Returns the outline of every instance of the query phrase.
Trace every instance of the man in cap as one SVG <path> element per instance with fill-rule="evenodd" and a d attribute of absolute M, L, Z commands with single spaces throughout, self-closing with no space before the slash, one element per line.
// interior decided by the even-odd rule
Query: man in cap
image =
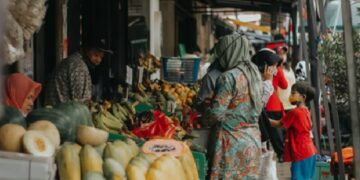
<path fill-rule="evenodd" d="M 103 42 L 99 41 L 99 42 L 92 43 L 82 50 L 71 55 L 67 58 L 62 61 L 57 67 L 48 84 L 45 100 L 45 105 L 57 105 L 55 104 L 71 101 L 76 101 L 84 103 L 90 102 L 92 93 L 92 84 L 90 72 L 90 69 L 97 66 L 101 63 L 105 53 L 113 53 L 110 51 L 105 49 L 104 46 L 105 46 Z"/>

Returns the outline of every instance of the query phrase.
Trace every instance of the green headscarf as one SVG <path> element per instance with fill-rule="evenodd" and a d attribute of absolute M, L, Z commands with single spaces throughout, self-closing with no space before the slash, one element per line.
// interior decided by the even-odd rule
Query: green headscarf
<path fill-rule="evenodd" d="M 262 90 L 261 85 L 262 87 L 262 81 L 261 76 L 258 69 L 255 64 L 252 63 L 250 59 L 249 44 L 248 40 L 243 36 L 239 34 L 232 34 L 223 37 L 218 43 L 213 52 L 217 55 L 217 60 L 221 69 L 224 71 L 227 71 L 236 68 L 240 69 L 244 74 L 248 81 L 249 85 L 250 95 L 252 102 L 254 106 L 257 111 L 261 111 L 263 106 L 261 102 Z"/>

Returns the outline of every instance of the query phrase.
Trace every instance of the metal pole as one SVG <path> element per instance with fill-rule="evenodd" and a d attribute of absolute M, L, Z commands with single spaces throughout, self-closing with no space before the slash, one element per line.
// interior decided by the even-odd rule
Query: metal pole
<path fill-rule="evenodd" d="M 323 80 L 322 82 L 321 80 L 320 84 L 322 92 L 323 104 L 324 104 L 325 116 L 327 131 L 328 140 L 330 149 L 330 153 L 331 155 L 334 151 L 334 144 L 333 140 L 334 140 L 333 134 L 330 114 L 329 107 L 329 102 L 327 98 L 327 94 Z M 322 74 L 321 77 L 323 77 Z"/>
<path fill-rule="evenodd" d="M 295 62 L 296 57 L 296 53 L 295 53 L 297 45 L 298 45 L 297 38 L 297 33 L 298 35 L 297 28 L 297 23 L 298 25 L 297 18 L 297 11 L 296 7 L 294 7 L 291 12 L 292 24 L 292 32 L 293 46 L 292 57 L 293 61 L 291 62 Z M 301 59 L 300 57 L 302 56 L 299 56 L 299 60 Z"/>
<path fill-rule="evenodd" d="M 336 148 L 335 146 L 338 156 L 338 160 L 339 160 L 338 164 L 339 170 L 339 176 L 335 176 L 335 179 L 345 180 L 345 169 L 343 161 L 342 150 L 341 134 L 340 130 L 339 119 L 338 114 L 337 105 L 335 101 L 335 94 L 334 90 L 332 86 L 328 87 L 330 88 L 331 100 L 332 114 L 334 125 L 334 130 L 335 136 Z"/>
<path fill-rule="evenodd" d="M 318 0 L 318 6 L 320 17 L 320 24 L 321 22 L 320 31 L 323 33 L 327 32 L 326 31 L 326 24 L 325 20 L 324 7 L 324 0 Z"/>
<path fill-rule="evenodd" d="M 311 78 L 312 86 L 315 87 L 316 91 L 315 99 L 314 103 L 315 117 L 313 125 L 314 129 L 315 141 L 319 142 L 320 128 L 319 129 L 320 121 L 320 107 L 319 100 L 320 94 L 319 75 L 318 77 L 319 69 L 318 62 L 316 56 L 317 58 L 317 45 L 316 41 L 315 41 L 318 35 L 317 33 L 316 24 L 316 19 L 315 17 L 316 13 L 314 7 L 314 1 L 312 0 L 307 0 L 308 25 L 309 49 L 310 53 L 310 57 L 309 62 L 310 60 L 311 74 Z M 322 152 L 320 145 L 319 147 L 320 153 Z"/>
<path fill-rule="evenodd" d="M 300 24 L 301 40 L 302 58 L 304 58 L 303 61 L 304 59 L 307 63 L 306 71 L 307 75 L 307 79 L 310 83 L 311 78 L 309 68 L 309 61 L 306 40 L 306 35 L 304 22 L 304 18 L 302 12 L 302 11 L 304 7 L 303 0 L 298 0 L 299 16 Z"/>
<path fill-rule="evenodd" d="M 307 49 L 308 51 L 306 40 L 306 35 L 305 31 L 303 14 L 302 14 L 304 7 L 303 0 L 298 0 L 299 15 L 300 19 L 300 23 L 301 39 L 300 46 L 302 50 L 302 54 L 306 63 L 306 70 L 307 78 L 306 80 L 310 83 L 311 81 L 309 59 Z M 315 107 L 313 100 L 310 104 L 311 116 L 311 117 L 314 122 L 316 119 L 314 107 Z M 317 133 L 319 131 L 314 131 L 315 134 L 314 139 L 315 137 L 315 141 L 314 141 L 317 148 L 317 149 L 321 150 L 320 148 L 320 144 L 319 139 Z M 313 129 L 317 130 L 318 129 L 316 123 L 316 122 L 312 124 L 314 125 Z"/>
<path fill-rule="evenodd" d="M 323 70 L 322 63 L 320 63 L 318 64 L 319 70 L 318 74 L 320 81 L 320 87 L 323 93 L 322 94 L 323 102 L 324 106 L 326 123 L 328 140 L 330 148 L 330 153 L 333 153 L 334 151 L 334 147 L 333 136 L 331 120 L 329 109 L 329 103 L 327 97 L 327 91 L 325 88 L 324 82 L 323 79 Z M 324 11 L 324 5 L 323 0 L 318 0 L 318 7 L 320 14 L 320 18 L 321 26 L 320 31 L 321 29 L 321 34 L 325 35 L 326 33 L 326 25 Z"/>
<path fill-rule="evenodd" d="M 354 159 L 354 166 L 355 164 L 354 170 L 355 178 L 360 179 L 360 129 L 358 109 L 358 100 L 356 82 L 356 74 L 355 69 L 356 65 L 354 61 L 354 54 L 353 43 L 352 34 L 353 36 L 352 27 L 352 20 L 351 15 L 350 0 L 342 0 L 341 3 L 342 14 L 344 30 L 343 34 L 344 36 L 345 51 L 345 55 L 347 63 L 347 69 L 349 89 L 350 107 L 352 126 L 352 134 L 354 154 L 355 158 Z M 358 171 L 355 170 L 358 169 Z"/>

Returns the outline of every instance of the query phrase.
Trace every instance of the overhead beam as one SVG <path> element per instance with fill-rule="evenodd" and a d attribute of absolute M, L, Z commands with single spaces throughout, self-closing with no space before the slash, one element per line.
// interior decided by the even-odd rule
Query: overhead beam
<path fill-rule="evenodd" d="M 232 3 L 227 1 L 220 1 L 222 2 L 217 2 L 211 5 L 212 8 L 218 8 L 223 7 L 221 8 L 227 7 L 245 9 L 251 9 L 255 11 L 258 11 L 255 9 L 261 9 L 261 11 L 266 12 L 271 12 L 271 10 L 274 5 L 273 3 L 264 3 L 260 4 L 255 2 L 253 3 L 248 3 L 241 1 L 237 1 L 236 3 Z M 279 6 L 280 4 L 282 7 L 282 11 L 286 13 L 290 13 L 292 9 L 291 7 L 291 3 L 283 3 L 279 2 Z"/>

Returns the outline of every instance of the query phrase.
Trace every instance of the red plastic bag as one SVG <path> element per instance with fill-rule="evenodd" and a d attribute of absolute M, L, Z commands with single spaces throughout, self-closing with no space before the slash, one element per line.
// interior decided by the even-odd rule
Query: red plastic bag
<path fill-rule="evenodd" d="M 153 111 L 154 121 L 150 122 L 151 123 L 144 124 L 140 127 L 133 130 L 132 133 L 141 138 L 143 138 L 148 139 L 157 137 L 166 138 L 173 138 L 176 132 L 176 127 L 169 120 L 165 115 L 165 114 L 160 111 L 156 110 L 157 111 Z"/>

